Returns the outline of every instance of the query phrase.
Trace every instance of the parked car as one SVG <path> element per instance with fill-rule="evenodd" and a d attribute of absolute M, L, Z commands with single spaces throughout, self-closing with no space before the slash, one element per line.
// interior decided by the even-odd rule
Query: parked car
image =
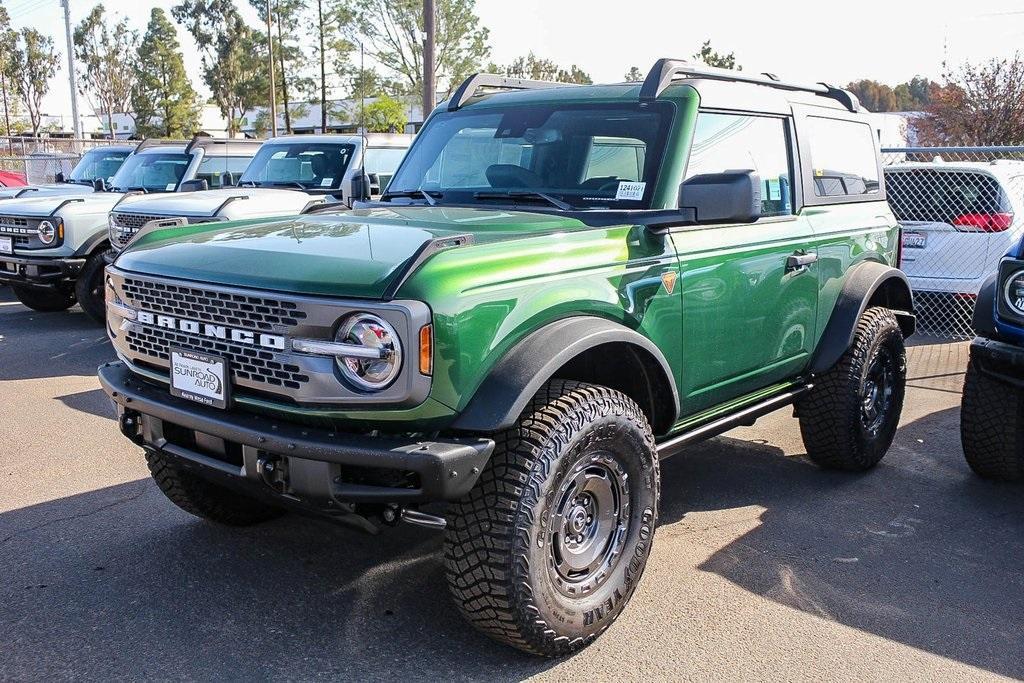
<path fill-rule="evenodd" d="M 27 186 L 24 173 L 6 170 L 0 170 L 0 188 L 19 188 Z"/>
<path fill-rule="evenodd" d="M 930 307 L 936 320 L 923 320 L 924 324 L 938 332 L 967 330 L 977 294 L 986 276 L 994 270 L 1000 259 L 1024 234 L 1024 161 L 999 160 L 992 162 L 954 162 L 905 163 L 885 168 L 885 175 L 889 202 L 903 229 L 903 247 L 902 268 L 907 274 L 922 312 Z"/>
<path fill-rule="evenodd" d="M 11 186 L 7 189 L 0 189 L 0 199 L 9 199 L 23 197 L 66 196 L 81 194 L 90 194 L 94 192 L 96 179 L 105 181 L 113 176 L 124 162 L 136 149 L 136 145 L 114 145 L 94 148 L 85 152 L 73 169 L 66 175 L 58 171 L 55 182 L 51 184 Z"/>
<path fill-rule="evenodd" d="M 34 195 L 0 202 L 0 283 L 9 284 L 20 302 L 37 311 L 61 311 L 79 303 L 85 312 L 101 323 L 105 319 L 104 306 L 103 269 L 106 264 L 104 253 L 109 249 L 107 216 L 117 202 L 130 194 L 159 194 L 220 186 L 231 173 L 241 173 L 258 148 L 258 141 L 197 138 L 188 145 L 145 143 L 126 159 L 109 183 L 97 183 L 104 190 L 89 194 L 75 193 L 40 197 Z"/>
<path fill-rule="evenodd" d="M 370 134 L 365 136 L 305 135 L 278 137 L 265 142 L 247 167 L 237 179 L 237 186 L 185 194 L 139 195 L 126 197 L 114 207 L 109 216 L 109 242 L 115 252 L 121 249 L 146 225 L 158 225 L 164 228 L 176 223 L 182 226 L 207 222 L 248 218 L 295 215 L 312 205 L 327 202 L 340 202 L 350 205 L 352 201 L 369 199 L 380 194 L 381 178 L 389 179 L 414 136 Z"/>
<path fill-rule="evenodd" d="M 978 336 L 972 341 L 961 406 L 961 434 L 963 450 L 968 464 L 974 472 L 985 478 L 1010 481 L 1024 479 L 1024 241 L 1019 241 L 1000 260 L 997 270 L 988 277 L 980 288 L 971 326 Z"/>
<path fill-rule="evenodd" d="M 825 468 L 864 471 L 881 461 L 893 438 L 902 408 L 906 368 L 904 338 L 915 330 L 910 287 L 896 263 L 899 227 L 886 203 L 877 145 L 869 119 L 848 91 L 661 59 L 642 83 L 578 87 L 475 74 L 431 114 L 378 202 L 349 211 L 316 207 L 304 216 L 145 230 L 108 266 L 108 330 L 119 359 L 98 369 L 101 385 L 116 404 L 121 432 L 143 448 L 154 480 L 171 501 L 195 515 L 230 525 L 257 524 L 291 507 L 371 529 L 403 521 L 445 530 L 446 579 L 455 604 L 470 623 L 500 641 L 542 656 L 563 655 L 588 645 L 617 618 L 634 593 L 654 541 L 660 497 L 659 458 L 794 403 L 809 458 Z M 816 185 L 814 169 L 826 168 L 845 182 Z M 424 505 L 449 502 L 444 515 Z"/>

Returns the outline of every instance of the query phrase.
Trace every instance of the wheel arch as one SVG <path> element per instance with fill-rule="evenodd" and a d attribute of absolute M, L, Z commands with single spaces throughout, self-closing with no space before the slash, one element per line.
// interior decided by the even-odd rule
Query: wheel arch
<path fill-rule="evenodd" d="M 533 332 L 511 349 L 493 368 L 453 424 L 454 429 L 475 432 L 494 432 L 512 427 L 534 395 L 551 379 L 569 379 L 602 385 L 620 391 L 636 401 L 651 423 L 654 434 L 665 433 L 675 422 L 679 413 L 679 396 L 672 370 L 659 348 L 646 337 L 621 324 L 601 318 L 586 316 L 576 316 L 552 322 Z"/>
<path fill-rule="evenodd" d="M 852 345 L 858 321 L 866 309 L 873 306 L 882 306 L 893 310 L 905 339 L 915 332 L 916 323 L 911 287 L 905 274 L 900 270 L 876 261 L 865 261 L 853 267 L 847 275 L 839 296 L 819 341 L 817 349 L 811 363 L 811 373 L 822 373 L 831 368 Z"/>
<path fill-rule="evenodd" d="M 109 236 L 106 229 L 91 236 L 81 244 L 75 252 L 75 257 L 87 257 L 99 252 L 105 251 L 109 246 Z"/>

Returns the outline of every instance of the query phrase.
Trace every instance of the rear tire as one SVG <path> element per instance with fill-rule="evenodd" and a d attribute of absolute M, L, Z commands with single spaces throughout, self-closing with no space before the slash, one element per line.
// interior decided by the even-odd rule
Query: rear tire
<path fill-rule="evenodd" d="M 815 387 L 797 402 L 797 412 L 802 436 L 809 458 L 823 468 L 862 472 L 875 466 L 885 455 L 895 436 L 904 400 L 906 373 L 906 356 L 903 336 L 896 317 L 888 308 L 872 307 L 865 311 L 858 322 L 853 343 L 835 366 L 815 380 Z"/>
<path fill-rule="evenodd" d="M 612 624 L 629 600 L 644 570 L 655 530 L 659 487 L 659 471 L 654 439 L 646 417 L 629 397 L 608 388 L 569 381 L 552 381 L 536 395 L 515 426 L 499 435 L 494 454 L 470 494 L 451 506 L 445 540 L 446 579 L 459 611 L 472 625 L 493 638 L 530 653 L 554 657 L 577 651 L 592 642 Z"/>
<path fill-rule="evenodd" d="M 99 251 L 89 257 L 75 282 L 75 295 L 83 311 L 91 318 L 97 322 L 102 324 L 106 321 L 104 276 L 106 263 L 103 252 Z"/>
<path fill-rule="evenodd" d="M 157 485 L 168 499 L 184 511 L 210 521 L 229 526 L 248 526 L 269 520 L 284 514 L 284 510 L 268 505 L 207 481 L 176 465 L 160 453 L 146 450 L 146 458 L 150 472 Z"/>
<path fill-rule="evenodd" d="M 994 480 L 1013 481 L 1024 479 L 1024 402 L 1021 389 L 1002 382 L 983 373 L 973 359 L 967 369 L 961 408 L 961 440 L 966 461 L 972 470 L 981 477 Z"/>
<path fill-rule="evenodd" d="M 56 312 L 66 310 L 75 304 L 76 298 L 73 293 L 52 289 L 39 289 L 17 285 L 11 285 L 12 290 L 19 302 L 33 310 L 41 312 Z"/>

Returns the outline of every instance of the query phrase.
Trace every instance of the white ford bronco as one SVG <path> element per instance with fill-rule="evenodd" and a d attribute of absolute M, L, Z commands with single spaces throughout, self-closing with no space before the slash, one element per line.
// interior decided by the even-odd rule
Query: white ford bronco
<path fill-rule="evenodd" d="M 114 206 L 109 215 L 109 242 L 114 251 L 120 251 L 145 226 L 162 228 L 240 219 L 296 215 L 312 205 L 327 203 L 340 203 L 350 207 L 352 202 L 376 197 L 394 172 L 414 137 L 404 134 L 368 134 L 364 135 L 302 135 L 277 137 L 265 142 L 240 177 L 236 186 L 182 194 L 157 196 L 139 195 L 128 196 Z"/>
<path fill-rule="evenodd" d="M 99 147 L 86 151 L 70 173 L 65 176 L 62 172 L 58 172 L 54 183 L 16 187 L 8 187 L 0 188 L 0 200 L 12 199 L 24 197 L 29 198 L 59 195 L 91 194 L 95 191 L 97 179 L 102 182 L 112 177 L 124 162 L 136 149 L 136 144 L 130 145 L 115 145 Z"/>
<path fill-rule="evenodd" d="M 127 158 L 109 182 L 100 181 L 92 194 L 61 194 L 41 197 L 25 196 L 0 202 L 0 284 L 9 284 L 20 302 L 37 311 L 61 311 L 79 303 L 85 312 L 101 323 L 105 318 L 103 272 L 106 262 L 104 255 L 108 248 L 108 214 L 115 205 L 127 196 L 191 191 L 230 184 L 248 165 L 260 145 L 258 141 L 197 138 L 187 145 L 145 141 Z"/>

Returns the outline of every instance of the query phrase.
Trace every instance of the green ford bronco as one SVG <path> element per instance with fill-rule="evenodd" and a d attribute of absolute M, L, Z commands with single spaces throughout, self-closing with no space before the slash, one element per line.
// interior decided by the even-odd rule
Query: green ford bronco
<path fill-rule="evenodd" d="M 557 657 L 588 645 L 616 619 L 637 586 L 656 535 L 660 458 L 792 403 L 810 459 L 826 468 L 865 470 L 880 461 L 893 439 L 904 399 L 905 341 L 915 325 L 910 287 L 898 269 L 898 226 L 886 203 L 875 136 L 855 97 L 846 91 L 660 60 L 643 83 L 577 87 L 475 75 L 432 113 L 380 200 L 346 213 L 315 209 L 300 217 L 143 229 L 107 270 L 107 323 L 119 360 L 99 368 L 101 384 L 117 405 L 121 431 L 143 448 L 154 479 L 170 500 L 188 512 L 226 525 L 256 524 L 292 507 L 371 529 L 403 521 L 444 530 L 446 577 L 455 604 L 468 621 L 494 638 L 533 653 Z"/>

